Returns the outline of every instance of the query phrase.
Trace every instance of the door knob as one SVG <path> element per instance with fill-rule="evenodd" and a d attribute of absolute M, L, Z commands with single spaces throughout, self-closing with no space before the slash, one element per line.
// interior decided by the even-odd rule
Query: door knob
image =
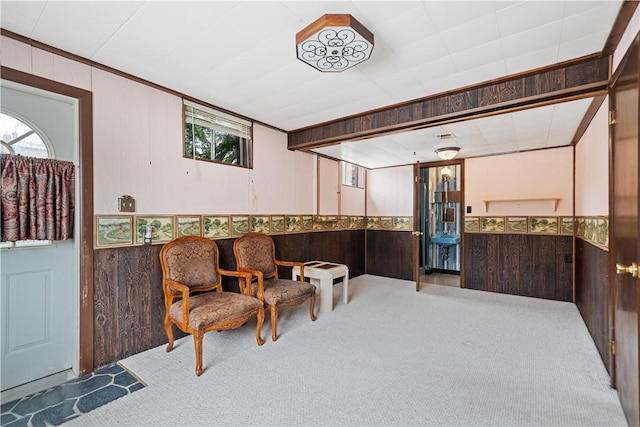
<path fill-rule="evenodd" d="M 413 231 L 410 233 L 414 236 L 421 236 L 424 234 L 420 231 Z"/>
<path fill-rule="evenodd" d="M 639 275 L 639 268 L 637 263 L 632 261 L 631 265 L 627 266 L 619 263 L 616 264 L 616 274 L 623 274 L 628 273 L 632 275 L 632 277 L 638 277 Z"/>

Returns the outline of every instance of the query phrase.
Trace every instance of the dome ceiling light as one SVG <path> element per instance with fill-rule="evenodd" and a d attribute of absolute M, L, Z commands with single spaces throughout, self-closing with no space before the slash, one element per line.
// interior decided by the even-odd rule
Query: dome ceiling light
<path fill-rule="evenodd" d="M 326 14 L 296 34 L 297 58 L 322 72 L 338 72 L 343 71 L 369 59 L 374 45 L 374 38 L 373 34 L 349 14 Z"/>
<path fill-rule="evenodd" d="M 446 148 L 442 148 L 435 150 L 436 154 L 443 160 L 450 160 L 454 158 L 458 153 L 460 149 L 459 147 L 444 147 Z"/>

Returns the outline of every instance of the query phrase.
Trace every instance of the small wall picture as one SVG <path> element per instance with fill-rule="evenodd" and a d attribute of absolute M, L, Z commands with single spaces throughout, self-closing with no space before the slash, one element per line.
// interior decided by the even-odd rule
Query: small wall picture
<path fill-rule="evenodd" d="M 393 221 L 392 217 L 380 217 L 380 227 L 383 229 L 392 229 L 393 227 Z"/>
<path fill-rule="evenodd" d="M 285 216 L 283 215 L 272 215 L 271 218 L 271 233 L 276 234 L 284 233 L 286 228 L 285 221 Z"/>
<path fill-rule="evenodd" d="M 594 240 L 597 245 L 607 248 L 609 245 L 609 220 L 606 218 L 595 218 L 595 227 Z"/>
<path fill-rule="evenodd" d="M 369 229 L 380 229 L 380 217 L 367 217 L 366 220 L 366 228 Z"/>
<path fill-rule="evenodd" d="M 482 217 L 481 222 L 481 232 L 505 232 L 505 217 Z"/>
<path fill-rule="evenodd" d="M 537 234 L 558 234 L 558 217 L 530 217 L 530 233 Z"/>
<path fill-rule="evenodd" d="M 201 236 L 201 216 L 176 216 L 176 237 L 189 236 Z"/>
<path fill-rule="evenodd" d="M 222 238 L 229 237 L 230 228 L 229 227 L 229 216 L 203 216 L 203 236 L 209 238 Z"/>
<path fill-rule="evenodd" d="M 479 232 L 480 230 L 480 221 L 478 217 L 465 217 L 464 222 L 464 228 L 465 232 Z"/>
<path fill-rule="evenodd" d="M 267 216 L 251 216 L 251 228 L 250 226 L 251 231 L 259 233 L 268 234 L 270 233 L 270 218 L 267 214 Z"/>
<path fill-rule="evenodd" d="M 232 233 L 231 231 L 232 236 L 241 236 L 249 232 L 249 216 L 231 216 L 232 226 Z"/>
<path fill-rule="evenodd" d="M 151 226 L 151 244 L 170 242 L 174 237 L 174 231 L 173 216 L 137 216 L 135 219 L 135 236 L 136 244 L 144 244 L 144 236 L 146 232 L 147 226 Z"/>
<path fill-rule="evenodd" d="M 397 230 L 411 230 L 412 228 L 412 217 L 394 217 L 394 221 L 393 228 Z"/>
<path fill-rule="evenodd" d="M 313 216 L 311 215 L 303 215 L 301 218 L 301 229 L 305 231 L 310 231 L 314 229 L 314 225 Z"/>
<path fill-rule="evenodd" d="M 339 228 L 342 229 L 348 229 L 349 227 L 349 217 L 347 216 L 341 216 L 339 220 Z"/>
<path fill-rule="evenodd" d="M 95 243 L 96 247 L 103 247 L 124 246 L 133 244 L 132 217 L 130 216 L 97 216 L 96 219 Z"/>
<path fill-rule="evenodd" d="M 561 220 L 561 234 L 566 235 L 573 235 L 574 233 L 574 218 L 572 217 L 562 217 Z"/>
<path fill-rule="evenodd" d="M 506 228 L 507 233 L 527 233 L 528 229 L 528 217 L 507 217 Z"/>
<path fill-rule="evenodd" d="M 293 233 L 300 232 L 302 229 L 302 220 L 300 216 L 286 216 L 286 232 L 289 233 Z"/>

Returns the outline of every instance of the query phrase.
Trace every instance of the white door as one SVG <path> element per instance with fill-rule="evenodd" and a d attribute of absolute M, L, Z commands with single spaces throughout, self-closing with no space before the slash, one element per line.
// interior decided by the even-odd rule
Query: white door
<path fill-rule="evenodd" d="M 78 250 L 75 241 L 64 241 L 45 247 L 1 249 L 0 254 L 0 323 L 1 390 L 5 390 L 60 372 L 74 368 L 77 364 L 78 341 L 77 337 L 79 297 Z M 74 101 L 12 85 L 3 81 L 1 95 L 3 112 L 17 118 L 34 128 L 50 144 L 55 158 L 77 162 L 77 110 Z M 77 198 L 75 218 L 79 218 L 77 209 L 80 204 Z M 75 237 L 78 229 L 76 219 Z"/>

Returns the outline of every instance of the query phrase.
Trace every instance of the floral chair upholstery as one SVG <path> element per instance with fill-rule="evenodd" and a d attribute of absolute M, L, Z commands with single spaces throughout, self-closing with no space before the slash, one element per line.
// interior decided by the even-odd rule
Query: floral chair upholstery
<path fill-rule="evenodd" d="M 298 262 L 275 260 L 275 246 L 272 238 L 268 235 L 257 233 L 249 233 L 235 240 L 233 248 L 238 270 L 242 272 L 248 272 L 252 274 L 257 285 L 251 287 L 251 294 L 262 300 L 270 312 L 272 333 L 272 341 L 278 340 L 277 330 L 278 312 L 280 307 L 298 305 L 310 298 L 310 306 L 309 311 L 311 319 L 315 322 L 316 318 L 314 311 L 316 290 L 314 285 L 304 281 L 303 263 Z M 278 278 L 277 266 L 300 266 L 300 281 Z"/>
<path fill-rule="evenodd" d="M 174 240 L 164 245 L 159 253 L 163 276 L 162 283 L 165 300 L 164 328 L 168 338 L 167 352 L 172 351 L 174 342 L 172 325 L 176 325 L 180 330 L 193 335 L 196 355 L 196 375 L 200 376 L 203 372 L 202 351 L 202 341 L 205 333 L 214 330 L 224 330 L 238 328 L 253 316 L 257 316 L 256 339 L 259 346 L 265 342 L 261 336 L 261 330 L 264 319 L 264 306 L 261 300 L 250 295 L 251 274 L 220 269 L 218 264 L 219 252 L 215 242 L 207 238 L 192 236 L 185 236 Z M 240 284 L 240 293 L 222 291 L 221 275 L 237 277 Z"/>

